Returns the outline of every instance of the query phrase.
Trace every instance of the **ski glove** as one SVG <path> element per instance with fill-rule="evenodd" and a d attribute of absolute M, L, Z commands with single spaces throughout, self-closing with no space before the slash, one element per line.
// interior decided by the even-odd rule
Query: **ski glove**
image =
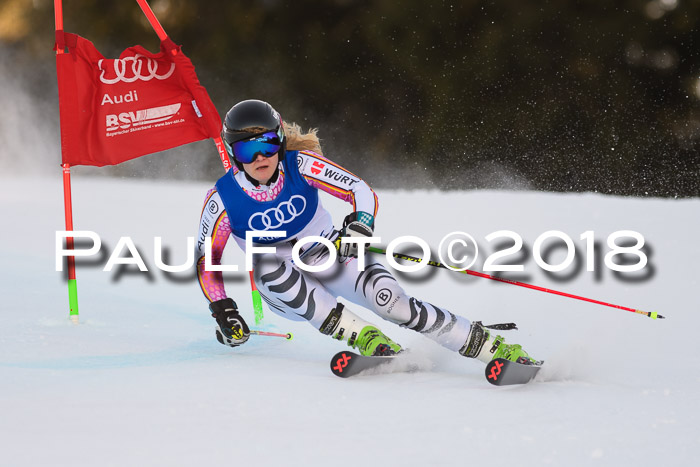
<path fill-rule="evenodd" d="M 343 226 L 340 232 L 340 237 L 371 237 L 373 236 L 374 218 L 371 214 L 361 211 L 357 211 L 347 215 L 344 221 Z M 340 257 L 358 257 L 358 245 L 350 243 L 340 243 L 340 238 L 338 240 L 338 249 Z"/>
<path fill-rule="evenodd" d="M 216 336 L 217 340 L 222 344 L 234 347 L 244 344 L 249 338 L 250 332 L 246 323 L 242 317 L 238 312 L 236 303 L 231 298 L 227 298 L 210 303 L 209 307 L 213 317 L 217 321 Z"/>

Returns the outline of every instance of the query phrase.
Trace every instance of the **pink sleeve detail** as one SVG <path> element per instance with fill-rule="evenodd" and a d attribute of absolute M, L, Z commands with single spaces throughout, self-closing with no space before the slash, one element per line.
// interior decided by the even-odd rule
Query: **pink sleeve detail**
<path fill-rule="evenodd" d="M 227 298 L 225 290 L 222 272 L 218 271 L 205 271 L 205 258 L 203 254 L 197 261 L 197 273 L 200 286 L 207 299 L 211 302 Z M 231 232 L 230 219 L 224 210 L 217 220 L 212 233 L 212 250 L 211 265 L 220 265 L 223 252 Z"/>

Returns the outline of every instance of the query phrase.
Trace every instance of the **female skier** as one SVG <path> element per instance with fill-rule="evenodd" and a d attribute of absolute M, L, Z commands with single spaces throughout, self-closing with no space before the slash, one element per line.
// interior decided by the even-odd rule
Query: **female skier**
<path fill-rule="evenodd" d="M 235 166 L 225 174 L 207 194 L 201 216 L 197 249 L 197 267 L 199 282 L 217 324 L 216 337 L 220 343 L 234 347 L 244 344 L 249 339 L 249 329 L 234 300 L 227 297 L 221 272 L 207 271 L 205 267 L 206 237 L 211 237 L 211 264 L 218 265 L 230 235 L 244 251 L 247 231 L 285 231 L 285 237 L 258 237 L 253 246 L 276 247 L 275 253 L 253 254 L 254 279 L 261 296 L 271 309 L 289 319 L 306 320 L 323 334 L 342 341 L 364 355 L 393 355 L 403 349 L 374 325 L 364 320 L 337 301 L 338 296 L 371 310 L 383 319 L 421 333 L 443 346 L 464 356 L 487 362 L 497 357 L 525 363 L 535 362 L 518 344 L 506 345 L 502 337 L 494 335 L 482 325 L 407 295 L 389 271 L 380 264 L 369 261 L 362 272 L 357 266 L 358 245 L 350 243 L 339 244 L 337 270 L 314 272 L 303 271 L 292 261 L 292 250 L 296 242 L 310 236 L 322 236 L 334 243 L 339 237 L 372 237 L 378 206 L 377 196 L 363 180 L 323 156 L 315 129 L 304 134 L 296 123 L 284 125 L 280 116 L 268 103 L 258 100 L 246 100 L 234 105 L 226 115 L 222 133 L 227 152 Z M 346 218 L 340 231 L 334 228 L 330 214 L 321 205 L 318 189 L 351 203 L 353 210 Z M 304 244 L 299 256 L 306 265 L 321 264 L 330 254 L 326 246 L 319 242 Z"/>

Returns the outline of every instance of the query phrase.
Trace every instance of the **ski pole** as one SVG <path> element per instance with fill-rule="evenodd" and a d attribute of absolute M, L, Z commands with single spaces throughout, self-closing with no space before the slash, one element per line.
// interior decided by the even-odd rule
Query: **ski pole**
<path fill-rule="evenodd" d="M 558 291 L 522 282 L 507 279 L 471 270 L 457 270 L 451 269 L 439 262 L 428 260 L 427 264 L 434 267 L 448 269 L 465 274 L 489 279 L 509 284 L 549 293 L 566 297 L 589 302 L 623 310 L 647 316 L 653 319 L 665 319 L 665 317 L 655 312 L 649 312 L 628 307 L 612 304 L 597 300 Z M 402 259 L 417 262 L 423 262 L 420 258 L 398 253 L 394 253 L 392 256 L 398 259 Z M 369 246 L 368 251 L 381 254 L 386 254 L 386 250 Z"/>
<path fill-rule="evenodd" d="M 261 295 L 257 288 L 255 284 L 253 271 L 249 271 L 250 278 L 251 294 L 253 305 L 255 321 L 255 325 L 260 325 L 264 318 Z"/>
<path fill-rule="evenodd" d="M 294 337 L 291 333 L 282 334 L 284 333 L 278 333 L 270 332 L 255 330 L 250 330 L 250 334 L 253 335 L 265 336 L 276 337 L 281 337 L 290 340 Z"/>

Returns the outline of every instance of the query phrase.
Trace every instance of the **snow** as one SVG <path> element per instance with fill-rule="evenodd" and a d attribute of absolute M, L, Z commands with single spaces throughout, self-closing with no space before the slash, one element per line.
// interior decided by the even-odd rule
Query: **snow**
<path fill-rule="evenodd" d="M 522 191 L 381 191 L 377 234 L 386 242 L 402 235 L 418 235 L 435 249 L 444 235 L 465 230 L 477 239 L 484 252 L 476 266 L 495 249 L 484 236 L 501 229 L 519 233 L 530 250 L 504 259 L 525 264 L 525 271 L 512 277 L 552 289 L 663 314 L 667 320 L 657 320 L 616 309 L 432 268 L 413 274 L 396 274 L 409 293 L 463 316 L 488 323 L 515 321 L 520 330 L 503 332 L 509 342 L 517 342 L 546 364 L 534 383 L 498 389 L 485 382 L 482 364 L 444 350 L 421 336 L 373 317 L 369 311 L 351 307 L 414 352 L 425 370 L 415 373 L 382 374 L 342 380 L 329 373 L 329 357 L 344 347 L 300 322 L 287 321 L 267 311 L 262 329 L 295 334 L 292 340 L 256 336 L 238 350 L 225 347 L 214 340 L 213 323 L 196 281 L 187 273 L 167 275 L 155 268 L 153 238 L 161 235 L 172 265 L 187 260 L 186 237 L 194 237 L 207 184 L 86 177 L 73 173 L 74 228 L 98 232 L 103 241 L 103 258 L 78 267 L 80 325 L 68 321 L 67 289 L 62 274 L 55 270 L 55 231 L 64 229 L 62 188 L 58 166 L 53 177 L 26 176 L 0 178 L 0 214 L 4 220 L 0 245 L 2 293 L 0 337 L 0 463 L 10 466 L 237 465 L 482 465 L 697 465 L 700 375 L 695 336 L 698 328 L 700 200 L 635 199 L 588 194 L 557 194 Z M 535 238 L 550 229 L 567 233 L 577 246 L 577 256 L 586 259 L 581 233 L 592 230 L 604 255 L 607 236 L 619 230 L 638 230 L 651 248 L 646 280 L 623 282 L 600 262 L 593 273 L 582 268 L 567 281 L 553 281 L 536 266 L 531 253 Z M 101 271 L 121 236 L 131 236 L 150 273 Z M 253 323 L 246 271 L 228 274 L 228 291 Z M 324 196 L 323 201 L 339 222 L 349 208 Z M 243 267 L 243 256 L 232 245 L 224 261 Z"/>

